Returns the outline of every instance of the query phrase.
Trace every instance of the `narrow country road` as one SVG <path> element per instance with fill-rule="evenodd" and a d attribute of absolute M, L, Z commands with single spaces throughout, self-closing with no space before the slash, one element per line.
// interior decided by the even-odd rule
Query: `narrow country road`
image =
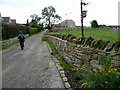
<path fill-rule="evenodd" d="M 40 32 L 42 33 L 33 36 L 26 40 L 25 45 L 25 49 L 21 51 L 19 45 L 16 45 L 9 49 L 10 50 L 4 51 L 2 53 L 2 88 L 64 88 L 64 85 L 57 69 L 53 60 L 52 59 L 48 49 L 47 44 L 46 44 L 40 40 L 44 32 Z"/>

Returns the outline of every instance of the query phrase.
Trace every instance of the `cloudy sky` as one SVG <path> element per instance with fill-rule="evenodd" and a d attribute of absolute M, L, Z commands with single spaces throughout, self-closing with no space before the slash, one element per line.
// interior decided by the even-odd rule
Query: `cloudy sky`
<path fill-rule="evenodd" d="M 66 19 L 71 19 L 75 21 L 76 25 L 81 25 L 80 18 L 80 0 L 0 0 L 0 10 L 2 17 L 10 16 L 11 19 L 16 19 L 17 21 L 17 23 L 26 23 L 26 20 L 29 19 L 30 19 L 30 15 L 37 14 L 40 16 L 41 16 L 41 10 L 45 7 L 49 6 L 53 6 L 56 10 L 57 11 L 56 13 L 60 15 L 62 17 L 62 21 Z M 87 13 L 87 17 L 84 20 L 84 25 L 89 26 L 90 26 L 90 22 L 93 20 L 97 20 L 98 22 L 98 24 L 115 25 L 118 25 L 118 3 L 120 0 L 82 0 L 85 2 L 89 3 L 89 5 L 84 7 L 84 9 L 88 11 Z"/>

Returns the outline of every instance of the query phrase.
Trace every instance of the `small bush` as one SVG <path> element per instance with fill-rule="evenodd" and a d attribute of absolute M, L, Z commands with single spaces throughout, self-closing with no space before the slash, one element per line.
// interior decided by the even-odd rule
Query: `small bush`
<path fill-rule="evenodd" d="M 29 27 L 29 35 L 37 34 L 38 32 L 37 28 L 33 28 Z"/>
<path fill-rule="evenodd" d="M 42 31 L 44 29 L 42 25 L 39 25 L 33 24 L 29 27 L 36 28 L 37 28 L 38 32 Z"/>
<path fill-rule="evenodd" d="M 39 26 L 37 27 L 38 31 L 39 32 L 43 30 L 43 27 L 41 26 Z"/>
<path fill-rule="evenodd" d="M 42 41 L 47 41 L 48 40 L 47 37 L 43 36 L 42 39 Z"/>
<path fill-rule="evenodd" d="M 18 36 L 19 32 L 22 31 L 23 31 L 24 34 L 28 34 L 28 27 L 24 25 L 16 24 L 9 24 L 3 23 L 2 26 L 2 37 L 3 41 L 5 39 L 13 38 L 17 36 Z"/>
<path fill-rule="evenodd" d="M 101 66 L 98 68 L 94 68 L 91 70 L 85 68 L 84 70 L 84 74 L 85 73 L 82 81 L 82 85 L 80 85 L 84 88 L 120 88 L 120 75 L 117 70 L 117 69 L 110 65 L 111 58 L 109 57 L 111 56 L 103 56 L 102 54 L 100 62 Z"/>
<path fill-rule="evenodd" d="M 91 27 L 94 28 L 98 28 L 99 27 L 97 21 L 95 20 L 94 19 L 91 23 Z"/>

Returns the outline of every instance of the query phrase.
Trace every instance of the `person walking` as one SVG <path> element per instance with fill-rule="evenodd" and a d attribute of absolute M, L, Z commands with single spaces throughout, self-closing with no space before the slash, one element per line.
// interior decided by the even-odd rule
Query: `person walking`
<path fill-rule="evenodd" d="M 20 31 L 20 35 L 19 33 L 18 37 L 21 49 L 22 51 L 24 49 L 24 45 L 25 37 L 22 31 Z"/>

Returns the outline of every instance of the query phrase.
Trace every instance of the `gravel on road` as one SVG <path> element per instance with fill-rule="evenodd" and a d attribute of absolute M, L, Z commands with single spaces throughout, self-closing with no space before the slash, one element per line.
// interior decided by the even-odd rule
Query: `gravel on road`
<path fill-rule="evenodd" d="M 2 52 L 2 88 L 64 88 L 64 85 L 59 73 L 55 65 L 54 61 L 53 61 L 48 48 L 47 44 L 41 41 L 42 36 L 44 32 L 40 32 L 42 33 L 35 35 L 31 37 L 25 41 L 25 46 L 24 50 L 20 50 L 19 44 L 18 44 L 14 46 L 8 50 Z"/>

